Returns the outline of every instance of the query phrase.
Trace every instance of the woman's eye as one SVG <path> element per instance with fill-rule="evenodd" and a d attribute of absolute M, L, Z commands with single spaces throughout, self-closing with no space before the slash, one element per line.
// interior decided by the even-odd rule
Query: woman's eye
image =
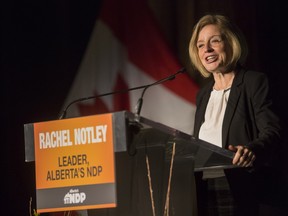
<path fill-rule="evenodd" d="M 216 44 L 220 42 L 220 40 L 219 39 L 215 39 L 211 41 L 212 44 Z"/>
<path fill-rule="evenodd" d="M 198 46 L 198 50 L 199 49 L 204 46 L 202 45 L 204 44 L 198 44 L 197 48 Z"/>

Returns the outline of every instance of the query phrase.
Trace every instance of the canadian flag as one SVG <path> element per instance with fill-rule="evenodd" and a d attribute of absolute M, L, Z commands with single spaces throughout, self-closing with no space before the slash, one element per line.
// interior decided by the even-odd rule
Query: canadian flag
<path fill-rule="evenodd" d="M 87 48 L 68 96 L 64 104 L 64 108 L 72 101 L 84 97 L 95 95 L 95 96 L 115 91 L 151 84 L 157 81 L 175 73 L 183 67 L 172 53 L 159 29 L 151 11 L 145 0 L 124 0 L 118 1 L 108 0 L 104 0 L 102 4 L 102 8 L 91 35 Z M 195 98 L 198 88 L 197 84 L 186 74 L 179 74 L 175 79 L 161 84 L 152 86 L 146 90 L 143 99 L 143 103 L 140 115 L 144 117 L 190 134 L 193 130 L 195 109 Z M 67 116 L 71 117 L 127 110 L 135 113 L 135 106 L 141 96 L 143 89 L 101 97 L 94 100 L 89 100 L 73 104 L 67 111 Z"/>

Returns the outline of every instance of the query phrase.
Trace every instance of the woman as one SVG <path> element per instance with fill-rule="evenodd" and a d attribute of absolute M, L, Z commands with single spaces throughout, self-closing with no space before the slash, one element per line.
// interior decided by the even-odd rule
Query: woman
<path fill-rule="evenodd" d="M 279 185 L 273 177 L 274 166 L 272 167 L 280 139 L 280 126 L 278 118 L 272 111 L 272 104 L 269 97 L 267 76 L 259 72 L 248 70 L 243 67 L 247 54 L 247 47 L 240 31 L 225 17 L 221 15 L 206 15 L 200 19 L 194 28 L 189 46 L 189 53 L 192 64 L 205 78 L 214 77 L 211 81 L 198 92 L 196 104 L 197 108 L 195 117 L 194 134 L 195 138 L 203 140 L 235 152 L 232 163 L 240 168 L 221 170 L 215 170 L 211 172 L 195 173 L 196 179 L 199 215 L 222 215 L 243 215 L 248 216 L 267 215 L 271 211 L 276 216 L 277 209 L 272 202 L 279 203 L 273 193 L 277 191 L 275 185 Z M 206 189 L 218 182 L 222 188 L 225 184 L 232 195 L 233 204 L 223 205 L 218 203 L 209 204 L 217 208 L 210 212 L 205 211 L 212 195 L 205 194 Z M 219 212 L 219 206 L 225 210 Z M 268 200 L 272 195 L 273 201 Z M 228 194 L 223 197 L 227 200 Z"/>

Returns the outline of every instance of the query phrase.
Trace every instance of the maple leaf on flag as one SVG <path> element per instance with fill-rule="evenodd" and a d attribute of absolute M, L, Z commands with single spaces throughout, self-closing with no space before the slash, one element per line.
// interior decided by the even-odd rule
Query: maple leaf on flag
<path fill-rule="evenodd" d="M 113 112 L 124 110 L 129 110 L 130 106 L 130 100 L 127 94 L 121 95 L 117 93 L 111 95 L 113 98 L 113 107 L 110 111 L 109 109 L 104 102 L 101 97 L 97 98 L 97 94 L 96 92 L 94 102 L 91 104 L 83 104 L 79 103 L 78 106 L 79 112 L 83 115 L 89 115 Z M 121 74 L 118 74 L 118 76 L 116 84 L 113 91 L 116 92 L 121 90 L 122 89 L 128 89 L 127 85 L 124 80 L 121 76 Z"/>

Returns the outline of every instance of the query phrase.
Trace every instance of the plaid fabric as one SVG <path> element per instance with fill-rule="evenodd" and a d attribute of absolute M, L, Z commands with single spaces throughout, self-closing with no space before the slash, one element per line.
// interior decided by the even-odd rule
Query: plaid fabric
<path fill-rule="evenodd" d="M 197 200 L 198 216 L 235 216 L 234 211 L 235 211 L 235 207 L 229 185 L 225 176 L 215 178 L 211 178 L 203 179 L 201 173 L 196 173 L 195 178 L 196 182 L 197 196 Z"/>
<path fill-rule="evenodd" d="M 220 178 L 215 178 L 207 179 L 208 187 L 208 201 L 207 199 L 208 204 L 207 207 L 209 216 L 234 216 L 234 205 L 233 200 L 226 177 L 218 177 Z"/>

